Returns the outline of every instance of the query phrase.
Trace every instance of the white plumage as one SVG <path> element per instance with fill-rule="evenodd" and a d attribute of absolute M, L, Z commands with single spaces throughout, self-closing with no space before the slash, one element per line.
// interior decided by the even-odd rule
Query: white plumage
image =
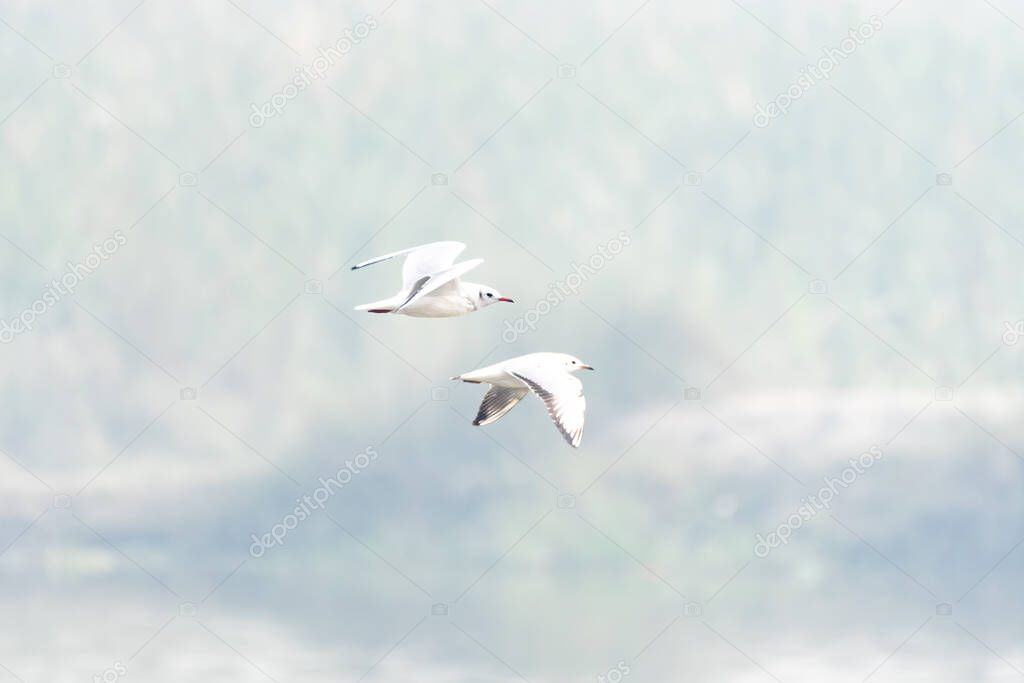
<path fill-rule="evenodd" d="M 392 313 L 420 317 L 446 317 L 462 315 L 497 302 L 512 302 L 511 298 L 501 296 L 495 289 L 482 285 L 461 281 L 461 276 L 482 263 L 484 259 L 474 259 L 455 264 L 455 260 L 466 247 L 464 243 L 453 241 L 440 241 L 402 250 L 364 261 L 353 266 L 354 271 L 402 255 L 406 255 L 402 270 L 403 282 L 401 290 L 393 297 L 358 306 L 355 310 L 364 310 L 374 313 Z"/>
<path fill-rule="evenodd" d="M 487 383 L 491 385 L 480 406 L 473 424 L 481 426 L 492 423 L 507 413 L 531 390 L 543 401 L 553 422 L 568 443 L 575 448 L 580 446 L 584 425 L 586 404 L 582 384 L 572 373 L 582 369 L 593 370 L 591 366 L 568 354 L 541 352 L 517 357 L 456 376 L 451 379 L 474 383 Z"/>

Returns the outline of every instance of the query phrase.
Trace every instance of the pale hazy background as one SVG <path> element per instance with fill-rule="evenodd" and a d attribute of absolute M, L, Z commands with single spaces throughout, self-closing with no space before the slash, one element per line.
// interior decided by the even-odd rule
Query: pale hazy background
<path fill-rule="evenodd" d="M 5 0 L 0 7 L 0 319 L 16 318 L 58 277 L 119 229 L 128 241 L 0 352 L 5 398 L 0 425 L 0 681 L 60 683 L 75 681 L 595 681 L 743 681 L 1007 681 L 1024 676 L 1024 438 L 1021 352 L 1003 325 L 1023 319 L 1024 8 L 1005 0 L 866 2 L 433 2 L 113 1 Z M 454 320 L 358 315 L 352 306 L 394 293 L 398 263 L 351 274 L 355 260 L 437 239 L 460 239 L 487 262 L 471 275 L 518 301 Z M 589 421 L 581 450 L 566 447 L 534 397 L 487 429 L 469 425 L 483 388 L 448 383 L 449 375 L 538 349 L 572 352 L 599 368 L 585 377 Z M 347 460 L 371 446 L 380 456 L 277 547 L 254 559 L 248 548 Z M 775 530 L 813 493 L 872 445 L 884 456 L 767 558 L 754 555 L 755 536 Z M 622 230 L 631 244 L 513 344 L 502 340 L 505 327 Z M 874 14 L 883 27 L 766 127 L 755 126 L 753 115 Z M 317 82 L 256 128 L 252 111 L 369 14 L 376 27 Z"/>

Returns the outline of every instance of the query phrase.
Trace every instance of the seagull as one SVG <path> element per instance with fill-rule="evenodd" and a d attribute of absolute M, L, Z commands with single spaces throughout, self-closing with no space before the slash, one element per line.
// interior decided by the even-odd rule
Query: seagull
<path fill-rule="evenodd" d="M 455 264 L 455 259 L 467 246 L 458 241 L 440 241 L 398 251 L 361 262 L 350 268 L 356 270 L 402 255 L 407 255 L 403 265 L 403 288 L 393 297 L 355 307 L 355 310 L 365 310 L 371 313 L 392 313 L 420 317 L 448 317 L 461 315 L 475 311 L 497 302 L 514 302 L 511 298 L 502 296 L 495 290 L 487 286 L 461 281 L 459 277 L 482 263 L 484 259 L 474 259 Z"/>
<path fill-rule="evenodd" d="M 590 370 L 595 369 L 570 354 L 542 352 L 517 357 L 450 378 L 470 383 L 487 383 L 492 385 L 485 395 L 473 424 L 479 426 L 490 424 L 505 415 L 530 391 L 534 392 L 544 403 L 553 422 L 567 442 L 576 449 L 582 441 L 586 403 L 581 382 L 571 374 L 581 369 Z"/>

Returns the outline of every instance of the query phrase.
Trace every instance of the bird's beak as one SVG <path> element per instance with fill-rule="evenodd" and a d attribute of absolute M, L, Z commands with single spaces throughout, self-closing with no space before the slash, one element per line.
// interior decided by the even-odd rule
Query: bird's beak
<path fill-rule="evenodd" d="M 496 300 L 503 302 L 514 303 L 514 300 L 510 298 L 506 297 L 500 297 Z"/>
<path fill-rule="evenodd" d="M 583 369 L 590 370 L 595 370 L 595 368 L 589 365 L 585 364 L 581 364 L 581 368 Z"/>

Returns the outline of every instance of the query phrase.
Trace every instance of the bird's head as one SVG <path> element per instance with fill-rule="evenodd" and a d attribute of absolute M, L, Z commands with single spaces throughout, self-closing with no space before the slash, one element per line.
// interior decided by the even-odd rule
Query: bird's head
<path fill-rule="evenodd" d="M 594 370 L 594 368 L 576 357 L 568 354 L 562 354 L 564 363 L 566 368 L 569 372 L 575 372 L 581 370 Z"/>
<path fill-rule="evenodd" d="M 499 295 L 501 294 L 492 288 L 484 286 L 480 286 L 478 290 L 478 307 L 481 308 L 497 302 L 503 302 L 514 303 L 513 299 Z"/>

